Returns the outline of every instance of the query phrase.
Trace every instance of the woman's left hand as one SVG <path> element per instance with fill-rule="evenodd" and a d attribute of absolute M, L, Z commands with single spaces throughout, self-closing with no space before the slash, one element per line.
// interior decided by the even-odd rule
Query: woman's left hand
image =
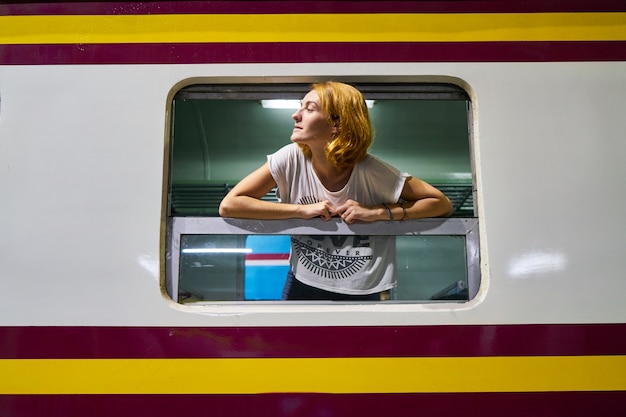
<path fill-rule="evenodd" d="M 374 221 L 379 220 L 379 209 L 375 207 L 365 206 L 354 200 L 349 199 L 343 204 L 335 208 L 337 214 L 341 217 L 343 221 L 349 224 L 359 221 L 371 222 Z"/>

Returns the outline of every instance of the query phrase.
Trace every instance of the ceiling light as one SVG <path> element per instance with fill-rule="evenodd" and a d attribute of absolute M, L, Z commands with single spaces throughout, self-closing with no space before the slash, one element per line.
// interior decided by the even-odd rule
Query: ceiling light
<path fill-rule="evenodd" d="M 298 109 L 300 106 L 300 100 L 281 100 L 275 99 L 277 100 L 261 100 L 261 104 L 263 108 L 272 109 Z"/>
<path fill-rule="evenodd" d="M 261 104 L 263 108 L 272 109 L 299 109 L 301 104 L 301 100 L 289 100 L 275 99 L 273 100 L 261 100 Z M 372 108 L 375 102 L 374 100 L 366 100 L 366 104 L 368 108 Z"/>

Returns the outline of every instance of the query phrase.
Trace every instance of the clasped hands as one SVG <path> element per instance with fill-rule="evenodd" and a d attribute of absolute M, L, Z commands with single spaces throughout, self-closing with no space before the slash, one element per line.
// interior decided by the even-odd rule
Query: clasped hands
<path fill-rule="evenodd" d="M 326 221 L 330 220 L 333 217 L 340 217 L 346 223 L 350 224 L 359 221 L 371 222 L 376 220 L 377 212 L 377 208 L 373 206 L 365 206 L 354 200 L 348 199 L 346 202 L 339 206 L 335 207 L 327 200 L 320 202 L 303 206 L 305 210 L 304 217 L 306 219 L 319 217 Z"/>

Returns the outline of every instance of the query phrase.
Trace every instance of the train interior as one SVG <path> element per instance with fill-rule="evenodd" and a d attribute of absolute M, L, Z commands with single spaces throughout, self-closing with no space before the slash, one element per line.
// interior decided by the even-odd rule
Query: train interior
<path fill-rule="evenodd" d="M 243 85 L 194 85 L 183 88 L 174 95 L 171 107 L 169 162 L 168 218 L 215 218 L 222 198 L 239 180 L 263 164 L 267 156 L 288 143 L 294 121 L 290 117 L 309 88 L 308 84 Z M 454 207 L 452 218 L 476 218 L 471 150 L 472 142 L 471 103 L 464 89 L 452 84 L 354 84 L 366 97 L 374 130 L 374 140 L 370 152 L 399 169 L 433 184 L 449 197 Z M 184 304 L 212 301 L 257 301 L 280 300 L 288 264 L 290 236 L 254 234 L 247 235 L 204 234 L 181 234 L 176 248 L 179 264 L 169 279 L 177 282 L 172 298 Z M 468 259 L 466 236 L 451 234 L 424 235 L 410 232 L 395 236 L 397 249 L 396 268 L 398 287 L 392 291 L 391 299 L 400 302 L 467 301 L 471 296 L 468 292 L 468 275 L 474 261 Z M 263 198 L 276 201 L 273 191 Z"/>

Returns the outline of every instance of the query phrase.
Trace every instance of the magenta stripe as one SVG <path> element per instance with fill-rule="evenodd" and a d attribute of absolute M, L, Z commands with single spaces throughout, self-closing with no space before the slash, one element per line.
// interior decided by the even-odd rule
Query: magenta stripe
<path fill-rule="evenodd" d="M 591 324 L 587 325 L 501 325 L 479 326 L 417 326 L 395 327 L 282 327 L 257 328 L 133 327 L 0 327 L 0 358 L 15 359 L 40 358 L 202 358 L 325 357 L 445 357 L 571 355 L 626 355 L 626 324 Z"/>
<path fill-rule="evenodd" d="M 423 394 L 285 394 L 239 395 L 21 395 L 0 395 L 0 416 L 90 417 L 133 416 L 169 417 L 185 415 L 219 417 L 241 416 L 270 417 L 293 416 L 301 417 L 318 416 L 336 417 L 373 416 L 413 417 L 417 416 L 466 417 L 623 417 L 626 409 L 626 392 L 531 392 L 527 393 L 445 393 Z"/>
<path fill-rule="evenodd" d="M 183 13 L 247 13 L 251 14 L 284 13 L 457 13 L 483 13 L 498 12 L 502 13 L 549 12 L 573 12 L 626 11 L 626 5 L 623 0 L 552 0 L 530 1 L 507 0 L 491 1 L 487 0 L 477 1 L 441 1 L 431 0 L 429 1 L 181 1 L 123 2 L 74 2 L 70 1 L 26 2 L 3 2 L 12 4 L 0 4 L 0 15 L 58 15 L 99 14 L 160 14 Z"/>
<path fill-rule="evenodd" d="M 295 63 L 318 62 L 521 62 L 588 61 L 626 61 L 626 41 L 590 41 L 586 42 L 509 42 L 417 43 L 411 42 L 383 43 L 253 43 L 147 44 L 80 44 L 0 45 L 0 64 L 9 65 L 99 64 L 185 64 L 208 63 Z"/>

